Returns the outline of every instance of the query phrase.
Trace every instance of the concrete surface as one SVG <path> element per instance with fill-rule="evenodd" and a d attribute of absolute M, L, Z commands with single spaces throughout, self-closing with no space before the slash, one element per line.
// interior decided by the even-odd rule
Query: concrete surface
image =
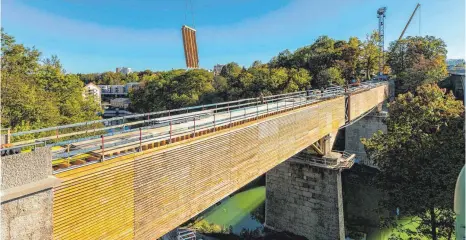
<path fill-rule="evenodd" d="M 16 187 L 33 182 L 41 180 L 48 177 L 50 175 L 52 175 L 51 159 L 51 150 L 47 147 L 42 147 L 40 148 L 36 148 L 36 150 L 31 152 L 7 156 L 0 159 L 1 165 L 1 177 L 2 177 L 0 190 Z"/>
<path fill-rule="evenodd" d="M 52 239 L 53 229 L 52 223 L 53 201 L 53 192 L 51 188 L 40 188 L 39 192 L 26 191 L 27 195 L 22 196 L 16 195 L 16 198 L 1 202 L 1 228 L 0 239 L 9 240 L 36 239 L 40 240 L 45 239 Z M 12 189 L 25 189 L 32 184 L 43 182 L 48 179 L 52 173 L 51 160 L 51 152 L 49 148 L 37 148 L 35 151 L 16 155 L 7 156 L 1 158 L 1 172 L 2 180 L 1 185 L 2 195 L 6 192 L 11 192 Z"/>

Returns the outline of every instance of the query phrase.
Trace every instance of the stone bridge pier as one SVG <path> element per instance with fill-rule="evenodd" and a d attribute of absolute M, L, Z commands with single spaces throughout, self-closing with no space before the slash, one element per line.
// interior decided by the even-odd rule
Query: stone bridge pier
<path fill-rule="evenodd" d="M 266 175 L 266 199 L 265 222 L 266 227 L 279 231 L 285 231 L 305 237 L 310 240 L 319 239 L 325 240 L 345 239 L 341 175 L 342 167 L 335 166 L 329 167 L 318 163 L 319 160 L 337 160 L 338 156 L 335 157 L 330 151 L 330 147 L 333 143 L 333 139 L 328 136 L 324 139 L 327 143 L 322 144 L 322 148 L 326 153 L 315 161 L 308 161 L 304 158 L 299 156 L 301 153 L 289 159 L 270 170 Z"/>

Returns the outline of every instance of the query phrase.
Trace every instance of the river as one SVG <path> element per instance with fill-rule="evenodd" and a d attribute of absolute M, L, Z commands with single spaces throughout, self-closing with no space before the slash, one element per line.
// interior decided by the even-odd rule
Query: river
<path fill-rule="evenodd" d="M 296 239 L 291 236 L 285 235 L 281 235 L 277 238 L 277 233 L 264 229 L 265 213 L 265 201 L 266 193 L 264 177 L 260 177 L 232 195 L 224 199 L 219 203 L 198 216 L 194 222 L 194 227 L 199 228 L 199 231 L 206 233 L 207 239 L 216 239 L 223 240 L 252 238 L 271 239 Z M 372 228 L 364 240 L 383 240 L 388 239 L 393 230 L 387 229 L 382 229 Z"/>

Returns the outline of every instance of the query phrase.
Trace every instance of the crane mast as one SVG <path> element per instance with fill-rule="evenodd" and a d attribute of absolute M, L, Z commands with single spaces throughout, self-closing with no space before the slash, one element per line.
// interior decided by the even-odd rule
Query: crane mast
<path fill-rule="evenodd" d="M 378 24 L 379 43 L 378 43 L 380 51 L 379 60 L 379 76 L 383 74 L 384 62 L 384 25 L 385 27 L 384 21 L 385 17 L 386 7 L 382 7 L 377 10 Z"/>

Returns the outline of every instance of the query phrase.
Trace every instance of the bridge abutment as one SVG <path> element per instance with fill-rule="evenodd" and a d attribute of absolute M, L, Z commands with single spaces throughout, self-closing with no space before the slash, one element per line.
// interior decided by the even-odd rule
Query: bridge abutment
<path fill-rule="evenodd" d="M 52 176 L 52 160 L 50 148 L 38 148 L 31 152 L 2 157 L 1 160 L 1 175 L 2 179 L 1 184 L 1 239 L 53 239 L 53 225 L 52 221 L 53 203 L 53 187 L 59 184 L 59 180 Z"/>
<path fill-rule="evenodd" d="M 265 223 L 267 227 L 280 231 L 287 231 L 297 235 L 303 236 L 309 239 L 344 239 L 345 235 L 344 228 L 341 170 L 337 169 L 328 169 L 314 166 L 304 163 L 299 160 L 294 158 L 290 158 L 269 171 L 266 175 L 266 218 Z"/>

